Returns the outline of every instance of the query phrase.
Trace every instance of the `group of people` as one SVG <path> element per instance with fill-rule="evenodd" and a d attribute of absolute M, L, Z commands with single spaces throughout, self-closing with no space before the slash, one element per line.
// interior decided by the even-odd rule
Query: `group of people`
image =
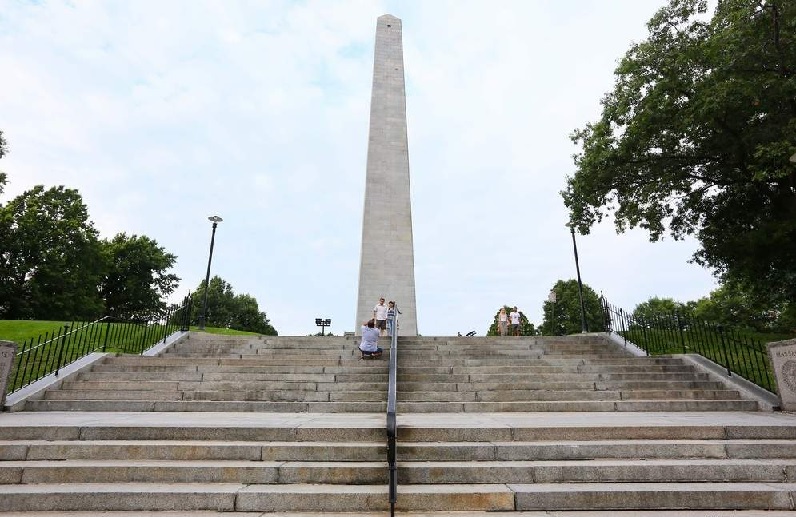
<path fill-rule="evenodd" d="M 363 323 L 361 331 L 362 338 L 359 347 L 364 357 L 380 357 L 382 353 L 382 348 L 377 346 L 379 337 L 385 335 L 385 333 L 391 337 L 395 326 L 395 314 L 401 312 L 396 309 L 394 301 L 390 301 L 386 306 L 383 296 L 373 310 L 373 318 Z"/>
<path fill-rule="evenodd" d="M 504 306 L 499 310 L 498 317 L 498 327 L 499 335 L 502 336 L 511 335 L 516 336 L 520 336 L 520 314 L 516 306 L 508 315 Z"/>

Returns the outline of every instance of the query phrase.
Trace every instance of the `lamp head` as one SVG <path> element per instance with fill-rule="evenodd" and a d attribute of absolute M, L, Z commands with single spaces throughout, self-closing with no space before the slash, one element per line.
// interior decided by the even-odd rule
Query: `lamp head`
<path fill-rule="evenodd" d="M 208 217 L 208 218 L 209 221 L 215 223 L 221 222 L 224 220 L 220 217 L 215 215 L 213 216 Z"/>

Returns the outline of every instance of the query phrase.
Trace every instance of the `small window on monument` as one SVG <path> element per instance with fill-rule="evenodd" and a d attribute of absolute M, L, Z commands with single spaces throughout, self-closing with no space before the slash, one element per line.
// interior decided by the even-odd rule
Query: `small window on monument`
<path fill-rule="evenodd" d="M 391 28 L 391 24 L 387 24 L 387 27 L 390 28 Z"/>

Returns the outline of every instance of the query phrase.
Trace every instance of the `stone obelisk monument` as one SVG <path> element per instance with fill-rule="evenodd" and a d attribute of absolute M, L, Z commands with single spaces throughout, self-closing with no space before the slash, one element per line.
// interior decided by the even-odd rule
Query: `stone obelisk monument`
<path fill-rule="evenodd" d="M 412 224 L 411 212 L 405 89 L 401 20 L 391 15 L 382 15 L 377 21 L 368 149 L 359 283 L 356 328 L 358 334 L 363 321 L 372 317 L 374 307 L 381 297 L 395 301 L 401 313 L 399 317 L 399 335 L 410 336 L 417 335 L 417 325 Z"/>

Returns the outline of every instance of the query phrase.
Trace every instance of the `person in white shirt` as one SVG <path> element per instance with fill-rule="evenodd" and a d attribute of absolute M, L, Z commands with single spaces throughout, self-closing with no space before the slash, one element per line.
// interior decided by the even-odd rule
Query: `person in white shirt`
<path fill-rule="evenodd" d="M 520 314 L 516 306 L 514 306 L 513 311 L 509 314 L 509 318 L 511 323 L 511 334 L 515 336 L 519 336 L 520 334 L 519 330 L 520 324 Z"/>
<path fill-rule="evenodd" d="M 379 303 L 374 307 L 373 314 L 373 318 L 375 321 L 376 328 L 379 330 L 380 335 L 384 335 L 386 331 L 386 327 L 387 313 L 388 307 L 384 304 L 385 300 L 382 296 L 379 301 Z"/>
<path fill-rule="evenodd" d="M 362 353 L 362 358 L 369 357 L 380 357 L 382 353 L 382 348 L 378 347 L 379 331 L 375 328 L 375 324 L 373 318 L 363 323 L 361 330 L 361 341 L 359 348 Z"/>

